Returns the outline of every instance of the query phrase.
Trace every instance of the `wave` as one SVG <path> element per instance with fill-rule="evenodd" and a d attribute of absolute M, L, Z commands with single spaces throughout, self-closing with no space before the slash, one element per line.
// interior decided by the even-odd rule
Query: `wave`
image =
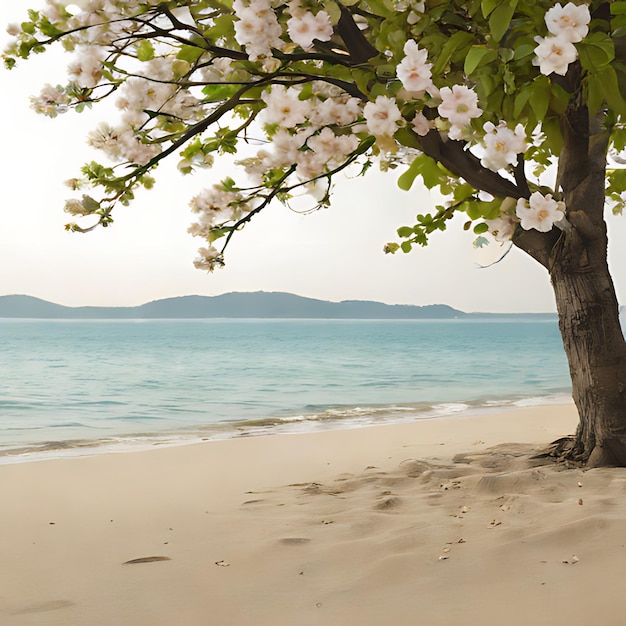
<path fill-rule="evenodd" d="M 28 461 L 70 456 L 81 456 L 103 452 L 125 452 L 131 450 L 240 437 L 308 432 L 331 429 L 344 429 L 413 421 L 423 419 L 442 419 L 495 411 L 504 412 L 508 409 L 546 405 L 572 403 L 571 394 L 556 393 L 551 395 L 500 399 L 489 399 L 431 404 L 409 404 L 350 406 L 341 405 L 327 406 L 308 406 L 304 412 L 246 420 L 227 420 L 203 426 L 189 426 L 173 430 L 163 430 L 156 432 L 141 432 L 90 439 L 48 440 L 35 443 L 0 444 L 0 464 Z M 83 424 L 66 422 L 55 427 L 87 427 Z M 24 430 L 45 430 L 54 426 L 33 428 Z M 139 416 L 132 416 L 129 422 L 134 421 Z"/>

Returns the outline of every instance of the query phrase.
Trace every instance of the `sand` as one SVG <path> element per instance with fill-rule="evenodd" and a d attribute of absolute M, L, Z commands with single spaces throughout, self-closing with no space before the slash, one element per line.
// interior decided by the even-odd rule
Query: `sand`
<path fill-rule="evenodd" d="M 527 456 L 544 444 L 575 429 L 576 416 L 572 405 L 517 409 L 508 412 L 304 434 L 261 436 L 134 452 L 42 461 L 0 466 L 0 625 L 5 626 L 259 626 L 360 626 L 414 624 L 433 626 L 595 624 L 604 626 L 623 625 L 623 593 L 626 578 L 626 469 L 570 469 L 554 465 L 533 466 Z"/>

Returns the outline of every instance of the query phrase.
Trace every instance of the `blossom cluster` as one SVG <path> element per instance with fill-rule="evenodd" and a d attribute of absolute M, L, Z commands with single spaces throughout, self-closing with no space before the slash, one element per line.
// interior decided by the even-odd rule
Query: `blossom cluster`
<path fill-rule="evenodd" d="M 246 3 L 242 0 L 234 0 L 233 5 L 234 14 L 237 18 L 234 27 L 237 40 L 245 49 L 251 61 L 255 61 L 262 57 L 272 57 L 272 49 L 283 50 L 286 44 L 283 38 L 284 33 L 273 8 L 271 0 L 250 0 Z M 328 13 L 321 9 L 315 14 L 303 8 L 298 0 L 292 0 L 288 5 L 288 11 L 291 16 L 287 22 L 287 32 L 292 42 L 307 50 L 311 48 L 315 40 L 324 42 L 330 40 L 333 33 L 333 27 Z"/>
<path fill-rule="evenodd" d="M 534 51 L 536 55 L 533 64 L 539 66 L 541 74 L 548 75 L 554 73 L 565 76 L 570 64 L 578 58 L 578 52 L 574 44 L 583 40 L 588 33 L 591 16 L 588 6 L 584 4 L 578 5 L 569 2 L 565 7 L 558 3 L 545 13 L 545 22 L 550 35 L 546 37 L 535 37 L 537 45 Z"/>
<path fill-rule="evenodd" d="M 234 0 L 215 10 L 212 3 L 163 3 L 159 0 L 50 0 L 41 13 L 56 28 L 67 32 L 63 42 L 75 54 L 68 70 L 70 82 L 66 87 L 46 85 L 32 107 L 52 117 L 80 103 L 115 93 L 120 114 L 118 123 L 102 124 L 88 135 L 88 142 L 118 165 L 147 169 L 181 144 L 176 142 L 217 113 L 227 96 L 213 96 L 212 88 L 242 88 L 246 104 L 225 117 L 216 116 L 218 132 L 230 130 L 222 125 L 229 115 L 245 117 L 240 133 L 262 147 L 239 162 L 253 186 L 239 188 L 232 183 L 209 186 L 194 197 L 190 205 L 197 218 L 189 232 L 207 240 L 210 246 L 202 249 L 197 265 L 209 269 L 221 263 L 221 256 L 212 243 L 239 226 L 257 206 L 274 197 L 287 198 L 295 187 L 308 190 L 318 202 L 326 199 L 333 174 L 364 154 L 367 166 L 377 155 L 384 165 L 414 156 L 421 137 L 437 133 L 443 142 L 458 141 L 476 155 L 484 168 L 511 177 L 536 129 L 499 121 L 478 96 L 485 92 L 457 69 L 432 75 L 440 59 L 410 36 L 426 11 L 424 0 L 391 0 L 395 11 L 405 13 L 407 37 L 381 51 L 392 68 L 380 81 L 376 65 L 369 78 L 346 90 L 341 81 L 352 80 L 349 68 L 337 81 L 317 52 L 340 54 L 337 32 L 338 7 L 304 0 Z M 536 38 L 534 63 L 542 74 L 564 74 L 578 55 L 576 45 L 589 33 L 590 15 L 588 5 L 556 4 L 544 14 L 549 36 Z M 516 226 L 545 232 L 564 218 L 564 203 L 537 192 L 518 202 L 504 201 L 499 217 L 486 223 L 498 240 L 510 239 Z M 198 133 L 199 149 L 181 152 L 180 171 L 187 174 L 197 167 L 210 167 L 220 143 Z M 355 12 L 355 22 L 368 35 L 368 18 Z M 78 215 L 90 212 L 79 200 L 67 209 Z M 189 46 L 206 29 L 208 46 Z M 299 57 L 297 71 L 284 60 L 291 55 Z M 14 36 L 29 35 L 18 26 L 12 26 Z M 403 145 L 408 130 L 416 140 Z M 225 18 L 213 36 L 220 14 Z"/>
<path fill-rule="evenodd" d="M 563 75 L 567 73 L 570 64 L 578 59 L 578 52 L 574 44 L 583 40 L 589 32 L 589 25 L 591 18 L 589 8 L 586 4 L 576 5 L 571 2 L 563 6 L 557 3 L 546 12 L 544 20 L 550 35 L 546 37 L 536 37 L 535 58 L 532 65 L 538 66 L 541 73 L 545 75 L 556 74 Z M 489 230 L 499 242 L 511 240 L 517 223 L 525 230 L 533 229 L 542 232 L 547 232 L 565 222 L 565 202 L 555 200 L 551 194 L 544 195 L 537 191 L 528 198 L 521 198 L 515 203 L 508 197 L 502 204 L 499 217 L 486 221 Z M 518 153 L 523 153 L 526 148 L 525 131 L 520 124 L 512 132 L 503 121 L 498 127 L 489 122 L 484 125 L 485 135 L 483 140 L 487 151 L 481 160 L 481 164 L 489 169 L 496 170 L 516 162 Z"/>
<path fill-rule="evenodd" d="M 503 243 L 511 239 L 518 224 L 525 230 L 533 229 L 542 232 L 549 232 L 556 224 L 557 228 L 565 222 L 565 203 L 554 199 L 550 193 L 545 195 L 537 191 L 532 193 L 528 199 L 522 197 L 516 201 L 512 198 L 506 198 L 502 203 L 499 216 L 490 220 L 486 220 L 489 230 L 498 242 Z"/>

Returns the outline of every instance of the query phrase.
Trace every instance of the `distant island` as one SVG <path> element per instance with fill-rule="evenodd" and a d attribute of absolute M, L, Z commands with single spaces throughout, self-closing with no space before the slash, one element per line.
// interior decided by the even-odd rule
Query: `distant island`
<path fill-rule="evenodd" d="M 287 293 L 261 291 L 246 293 L 236 292 L 213 296 L 202 296 L 192 295 L 158 300 L 134 307 L 68 307 L 25 295 L 14 295 L 0 296 L 0 318 L 63 319 L 187 319 L 232 318 L 303 319 L 309 318 L 328 319 L 460 319 L 502 317 L 521 317 L 535 319 L 556 319 L 556 314 L 509 314 L 467 313 L 442 304 L 424 306 L 404 305 L 393 305 L 372 301 L 348 300 L 340 302 L 333 302 L 303 297 Z"/>

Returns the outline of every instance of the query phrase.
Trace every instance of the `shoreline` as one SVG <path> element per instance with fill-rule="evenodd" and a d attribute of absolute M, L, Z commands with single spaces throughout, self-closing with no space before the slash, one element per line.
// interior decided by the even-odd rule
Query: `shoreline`
<path fill-rule="evenodd" d="M 505 414 L 521 408 L 573 405 L 571 395 L 564 393 L 554 393 L 546 396 L 534 396 L 505 400 L 454 401 L 419 405 L 402 405 L 379 407 L 350 408 L 340 417 L 342 410 L 327 410 L 319 414 L 279 417 L 238 422 L 228 421 L 209 424 L 204 428 L 189 426 L 170 431 L 121 434 L 114 434 L 98 438 L 72 437 L 65 439 L 46 438 L 39 441 L 17 441 L 5 443 L 0 442 L 0 465 L 51 460 L 58 458 L 70 458 L 113 453 L 127 453 L 148 450 L 160 447 L 174 447 L 192 445 L 205 442 L 263 436 L 302 434 L 338 430 L 347 430 L 459 417 L 468 417 L 495 412 Z"/>
<path fill-rule="evenodd" d="M 414 623 L 445 626 L 455 623 L 518 626 L 564 623 L 580 626 L 594 620 L 606 626 L 620 625 L 621 587 L 626 571 L 623 534 L 626 527 L 626 471 L 622 468 L 585 470 L 531 461 L 532 453 L 554 439 L 572 433 L 578 421 L 573 405 L 553 405 L 477 415 L 292 435 L 246 437 L 142 451 L 1 465 L 0 492 L 4 512 L 0 519 L 0 622 L 9 626 L 64 626 L 68 624 L 154 626 L 219 624 L 223 626 L 363 625 Z"/>

